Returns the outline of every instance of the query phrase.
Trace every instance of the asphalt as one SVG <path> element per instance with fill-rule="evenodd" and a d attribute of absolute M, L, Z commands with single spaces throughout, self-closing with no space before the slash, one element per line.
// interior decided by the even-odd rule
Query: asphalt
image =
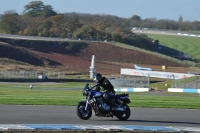
<path fill-rule="evenodd" d="M 0 124 L 78 124 L 101 125 L 127 125 L 160 126 L 170 126 L 193 127 L 200 127 L 200 110 L 196 109 L 177 109 L 155 108 L 131 108 L 131 114 L 130 118 L 126 121 L 120 121 L 115 117 L 111 118 L 105 117 L 97 117 L 93 115 L 92 116 L 89 120 L 80 120 L 76 114 L 76 106 L 48 106 L 26 105 L 0 105 Z"/>

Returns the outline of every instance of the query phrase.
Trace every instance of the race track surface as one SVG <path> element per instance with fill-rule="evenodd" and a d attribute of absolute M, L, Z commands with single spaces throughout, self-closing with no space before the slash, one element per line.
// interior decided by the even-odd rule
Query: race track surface
<path fill-rule="evenodd" d="M 132 113 L 130 117 L 127 121 L 119 121 L 116 117 L 112 118 L 101 117 L 97 117 L 93 115 L 89 120 L 80 120 L 76 114 L 76 107 L 74 106 L 57 106 L 23 105 L 0 105 L 0 111 L 1 109 L 0 118 L 0 124 L 76 124 L 99 125 L 135 125 L 158 126 L 169 126 L 192 127 L 200 127 L 200 110 L 188 109 L 174 109 L 152 108 L 131 108 L 131 113 Z"/>

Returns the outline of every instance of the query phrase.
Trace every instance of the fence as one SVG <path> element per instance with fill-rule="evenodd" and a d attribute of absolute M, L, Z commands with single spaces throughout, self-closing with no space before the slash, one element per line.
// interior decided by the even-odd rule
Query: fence
<path fill-rule="evenodd" d="M 0 74 L 0 79 L 36 79 L 40 78 L 45 79 L 43 78 L 54 79 L 67 79 L 65 78 L 69 76 L 64 72 L 47 72 L 29 71 L 1 71 Z M 116 87 L 126 87 L 143 88 L 149 88 L 150 84 L 150 77 L 132 76 L 128 76 L 130 77 L 111 78 L 109 79 L 112 84 Z"/>
<path fill-rule="evenodd" d="M 198 76 L 193 76 L 195 77 L 186 78 L 177 80 L 173 79 L 172 82 L 172 88 L 200 88 L 200 77 Z"/>
<path fill-rule="evenodd" d="M 65 79 L 66 75 L 66 73 L 64 72 L 46 72 L 30 71 L 1 71 L 0 74 L 0 79 L 36 79 L 41 78 L 56 79 Z"/>
<path fill-rule="evenodd" d="M 134 76 L 130 76 L 132 77 L 122 77 L 114 79 L 109 79 L 112 84 L 116 87 L 127 87 L 142 88 L 149 88 L 150 84 L 150 78 L 148 77 Z"/>
<path fill-rule="evenodd" d="M 47 71 L 49 72 L 28 71 L 1 71 L 0 74 L 0 79 L 36 79 L 40 78 L 57 79 L 66 79 L 66 77 L 68 77 L 67 73 L 63 72 L 53 72 Z M 126 87 L 143 88 L 150 88 L 150 77 L 134 76 L 129 76 L 123 77 L 123 76 L 119 78 L 111 78 L 109 79 L 112 84 L 116 87 Z M 172 79 L 171 87 L 174 88 L 200 88 L 200 78 L 199 76 L 195 76 L 195 77 L 186 78 L 182 79 Z M 160 88 L 159 86 L 158 88 Z"/>

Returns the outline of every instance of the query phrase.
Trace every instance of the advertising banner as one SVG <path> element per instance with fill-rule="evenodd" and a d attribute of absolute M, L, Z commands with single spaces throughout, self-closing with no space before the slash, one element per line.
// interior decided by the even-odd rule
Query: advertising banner
<path fill-rule="evenodd" d="M 121 70 L 120 74 L 125 75 L 141 76 L 146 76 L 158 78 L 174 79 L 180 79 L 184 78 L 196 76 L 193 74 L 180 73 L 168 72 L 153 71 L 141 70 L 133 69 L 121 68 Z"/>

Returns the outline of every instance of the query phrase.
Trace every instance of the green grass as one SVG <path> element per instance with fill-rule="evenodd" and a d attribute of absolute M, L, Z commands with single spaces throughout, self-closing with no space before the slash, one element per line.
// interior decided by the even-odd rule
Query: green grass
<path fill-rule="evenodd" d="M 196 59 L 196 63 L 200 63 L 200 38 L 194 37 L 179 36 L 165 35 L 158 35 L 152 34 L 148 34 L 147 33 L 148 37 L 159 40 L 159 43 L 167 47 L 181 51 L 190 55 L 191 55 L 192 58 Z"/>
<path fill-rule="evenodd" d="M 76 91 L 64 89 L 67 88 L 83 88 L 85 84 L 85 83 L 72 82 L 70 83 L 60 83 L 54 84 L 56 83 L 48 84 L 50 83 L 44 84 L 34 84 L 34 88 L 33 89 L 29 89 L 29 84 L 22 84 L 24 83 L 18 84 L 9 84 L 1 83 L 0 86 L 0 104 L 13 104 L 32 105 L 75 105 L 80 99 L 77 97 L 80 92 L 81 91 Z"/>
<path fill-rule="evenodd" d="M 150 87 L 154 89 L 158 89 L 164 91 L 162 90 L 166 90 L 172 86 L 172 82 L 174 82 L 170 79 L 168 80 L 166 80 L 162 82 L 159 82 L 150 84 Z"/>
<path fill-rule="evenodd" d="M 134 93 L 135 94 L 131 94 L 131 98 L 130 98 L 133 103 L 132 102 L 131 106 L 140 107 L 148 107 L 165 108 L 180 108 L 195 109 L 199 109 L 200 107 L 198 104 L 200 100 L 200 97 L 199 99 L 198 94 L 181 94 L 175 93 L 177 94 L 171 93 L 166 93 L 166 95 L 151 95 L 143 93 L 142 94 Z"/>
<path fill-rule="evenodd" d="M 65 88 L 83 88 L 85 84 L 86 83 L 72 83 L 54 84 L 48 85 L 50 84 L 37 85 L 37 83 L 33 89 L 29 89 L 27 84 L 7 84 L 1 83 L 0 86 L 0 104 L 5 105 L 5 104 L 12 105 L 59 105 L 72 106 L 76 106 L 79 101 L 82 101 L 86 99 L 82 95 L 82 91 L 80 90 L 72 90 L 62 89 Z M 199 94 L 183 93 L 166 93 L 168 92 L 160 93 L 150 93 L 146 92 L 144 93 L 129 93 L 131 102 L 129 105 L 133 107 L 142 107 L 165 108 L 181 108 L 200 109 L 200 99 L 198 95 Z"/>
<path fill-rule="evenodd" d="M 150 84 L 150 87 L 154 89 L 164 90 L 168 90 L 167 89 L 172 87 L 173 89 L 172 85 L 173 83 L 186 84 L 187 86 L 187 83 L 195 82 L 196 80 L 200 79 L 200 77 L 198 76 L 193 76 L 195 77 L 190 77 L 181 79 L 173 80 L 172 79 L 166 80 L 162 82 L 159 82 Z"/>
<path fill-rule="evenodd" d="M 114 45 L 129 49 L 131 49 L 135 50 L 149 54 L 150 54 L 164 58 L 177 62 L 184 65 L 195 66 L 194 63 L 195 62 L 188 61 L 184 61 L 184 62 L 173 57 L 168 56 L 163 54 L 157 53 L 147 50 L 143 49 L 133 46 L 132 46 L 125 44 L 116 42 L 118 43 L 113 42 L 115 43 L 111 43 Z"/>

